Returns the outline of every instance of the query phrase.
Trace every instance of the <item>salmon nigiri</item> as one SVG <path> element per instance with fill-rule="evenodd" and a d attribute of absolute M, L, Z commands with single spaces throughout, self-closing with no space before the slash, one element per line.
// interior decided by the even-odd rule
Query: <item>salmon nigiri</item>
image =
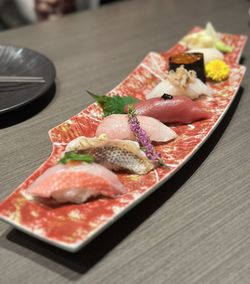
<path fill-rule="evenodd" d="M 183 96 L 176 96 L 174 97 L 166 94 L 159 98 L 153 98 L 143 101 L 137 103 L 132 106 L 136 109 L 136 114 L 139 115 L 149 116 L 155 118 L 164 123 L 191 123 L 200 120 L 209 118 L 210 116 L 209 112 L 200 107 L 196 102 L 187 97 Z"/>
<path fill-rule="evenodd" d="M 104 118 L 104 119 L 97 128 L 96 136 L 100 136 L 102 134 L 106 134 L 109 139 L 121 139 L 136 140 L 134 135 L 130 128 L 128 121 L 128 116 L 125 114 L 114 114 Z M 160 142 L 166 142 L 174 139 L 178 136 L 174 131 L 156 119 L 146 116 L 142 116 L 138 115 L 137 117 L 139 121 L 141 128 L 146 132 L 149 137 L 151 141 Z"/>
<path fill-rule="evenodd" d="M 59 164 L 50 168 L 41 175 L 27 190 L 28 193 L 35 197 L 46 198 L 51 198 L 61 203 L 67 202 L 78 203 L 83 203 L 90 197 L 102 196 L 113 197 L 125 192 L 124 188 L 118 178 L 114 173 L 102 166 L 94 163 L 90 164 L 84 163 L 70 163 L 65 165 Z"/>

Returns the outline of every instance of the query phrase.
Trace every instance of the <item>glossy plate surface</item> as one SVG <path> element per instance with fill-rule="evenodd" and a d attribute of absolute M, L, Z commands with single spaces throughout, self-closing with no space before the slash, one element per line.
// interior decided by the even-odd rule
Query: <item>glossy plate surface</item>
<path fill-rule="evenodd" d="M 53 150 L 48 160 L 27 179 L 8 197 L 0 205 L 0 218 L 21 230 L 35 237 L 66 250 L 74 252 L 80 249 L 111 224 L 155 190 L 181 168 L 202 145 L 220 122 L 235 97 L 245 73 L 245 67 L 237 64 L 246 41 L 247 37 L 236 35 L 222 35 L 226 41 L 235 44 L 234 54 L 227 55 L 225 59 L 231 67 L 230 79 L 220 83 L 209 84 L 215 93 L 210 97 L 203 96 L 197 100 L 199 104 L 212 112 L 211 118 L 186 125 L 171 126 L 177 132 L 178 136 L 174 141 L 157 146 L 157 150 L 161 153 L 165 162 L 169 165 L 169 169 L 158 168 L 143 176 L 127 174 L 119 174 L 118 177 L 127 189 L 127 193 L 114 199 L 101 198 L 78 205 L 72 204 L 58 205 L 54 202 L 49 200 L 45 203 L 35 201 L 25 193 L 25 189 L 48 168 L 56 163 L 68 142 L 80 135 L 94 137 L 96 128 L 102 119 L 102 111 L 97 104 L 93 104 L 60 125 L 50 130 L 49 134 L 53 145 Z M 109 93 L 118 94 L 122 96 L 129 94 L 141 99 L 160 81 L 167 69 L 168 57 L 185 49 L 184 45 L 178 44 L 168 51 L 161 53 L 150 52 L 132 73 L 120 84 Z"/>
<path fill-rule="evenodd" d="M 0 114 L 8 112 L 17 108 L 19 108 L 36 99 L 45 93 L 50 88 L 54 81 L 55 77 L 55 68 L 52 62 L 45 56 L 39 53 L 32 50 L 26 48 L 18 47 L 7 45 L 0 45 L 0 76 L 37 76 L 45 78 L 45 83 L 0 83 Z"/>

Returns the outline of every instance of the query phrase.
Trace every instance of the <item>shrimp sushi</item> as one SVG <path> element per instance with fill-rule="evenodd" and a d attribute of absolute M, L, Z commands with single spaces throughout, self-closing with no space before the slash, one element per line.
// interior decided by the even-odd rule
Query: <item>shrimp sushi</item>
<path fill-rule="evenodd" d="M 59 164 L 48 169 L 27 189 L 27 193 L 35 197 L 44 198 L 51 198 L 60 203 L 64 203 L 68 202 L 73 203 L 82 203 L 91 197 L 103 196 L 112 198 L 125 192 L 125 190 L 122 184 L 114 173 L 102 166 L 94 163 L 90 164 L 76 162 L 78 163 L 69 163 L 65 165 Z"/>
<path fill-rule="evenodd" d="M 128 116 L 125 114 L 114 114 L 104 118 L 103 120 L 97 128 L 96 132 L 96 136 L 100 136 L 102 134 L 106 134 L 109 139 L 135 140 L 136 139 L 133 133 L 130 128 L 128 121 Z M 178 136 L 173 130 L 154 118 L 146 116 L 141 116 L 137 116 L 139 121 L 141 128 L 146 132 L 149 137 L 151 141 L 160 142 L 166 142 L 174 139 Z"/>
<path fill-rule="evenodd" d="M 201 94 L 208 95 L 208 96 L 212 94 L 211 88 L 205 84 L 199 79 L 196 76 L 196 72 L 192 70 L 187 71 L 182 65 L 174 71 L 172 69 L 167 75 L 165 80 L 161 81 L 150 93 L 146 95 L 147 100 L 148 99 L 156 97 L 160 97 L 164 94 L 168 94 L 174 96 L 180 95 L 190 97 L 188 98 L 194 99 L 198 98 Z"/>
<path fill-rule="evenodd" d="M 66 148 L 66 152 L 71 151 L 81 154 L 89 154 L 93 156 L 95 161 L 96 162 L 112 170 L 125 170 L 131 173 L 140 175 L 145 174 L 152 170 L 154 167 L 153 163 L 145 156 L 144 152 L 141 151 L 138 143 L 134 141 L 126 140 L 112 139 L 114 140 L 108 139 L 106 135 L 101 135 L 100 137 L 96 137 L 90 138 L 81 136 L 73 140 L 68 144 Z"/>

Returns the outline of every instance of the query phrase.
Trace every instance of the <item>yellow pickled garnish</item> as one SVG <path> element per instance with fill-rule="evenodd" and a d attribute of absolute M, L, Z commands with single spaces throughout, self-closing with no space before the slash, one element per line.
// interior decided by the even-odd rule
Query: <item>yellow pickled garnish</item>
<path fill-rule="evenodd" d="M 230 68 L 223 60 L 215 59 L 217 60 L 213 60 L 206 64 L 205 67 L 206 77 L 215 81 L 222 81 L 227 79 L 229 75 L 230 69 Z"/>

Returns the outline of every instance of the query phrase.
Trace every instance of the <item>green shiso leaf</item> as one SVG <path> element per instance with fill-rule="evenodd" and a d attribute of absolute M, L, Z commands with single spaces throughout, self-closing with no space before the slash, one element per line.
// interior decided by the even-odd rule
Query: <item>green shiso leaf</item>
<path fill-rule="evenodd" d="M 120 97 L 122 96 L 114 96 L 110 97 L 101 95 L 101 96 L 93 94 L 92 92 L 88 91 L 87 92 L 91 97 L 95 99 L 98 104 L 103 108 L 104 117 L 108 116 L 112 114 L 124 114 L 125 112 L 124 108 L 127 105 L 133 104 L 139 101 L 136 99 L 130 96 Z"/>
<path fill-rule="evenodd" d="M 70 152 L 66 152 L 63 157 L 59 160 L 59 163 L 65 164 L 70 161 L 81 161 L 85 162 L 90 163 L 94 162 L 94 157 L 92 155 L 86 154 L 79 154 L 75 152 L 71 151 Z"/>

